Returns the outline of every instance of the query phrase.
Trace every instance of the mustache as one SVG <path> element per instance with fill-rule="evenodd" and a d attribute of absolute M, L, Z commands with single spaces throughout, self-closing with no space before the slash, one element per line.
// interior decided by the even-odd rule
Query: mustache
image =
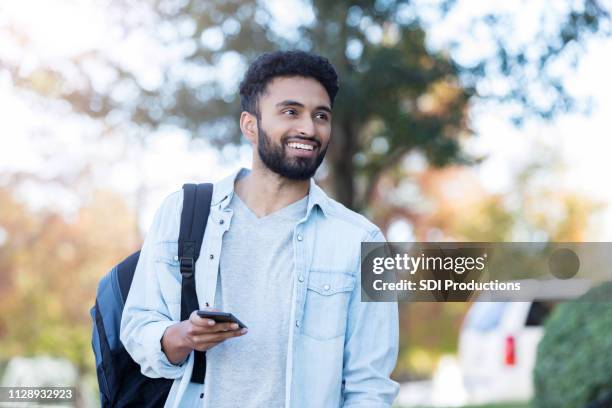
<path fill-rule="evenodd" d="M 319 149 L 321 146 L 321 142 L 316 138 L 312 137 L 296 136 L 288 136 L 282 139 L 283 145 L 287 143 L 288 140 L 292 140 L 296 141 L 301 140 L 310 142 L 314 142 Z"/>

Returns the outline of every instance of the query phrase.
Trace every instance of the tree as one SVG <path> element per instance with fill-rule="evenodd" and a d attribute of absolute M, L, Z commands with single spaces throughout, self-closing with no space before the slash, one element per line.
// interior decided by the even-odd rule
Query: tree
<path fill-rule="evenodd" d="M 16 198 L 15 190 L 10 186 L 0 187 L 0 231 L 5 238 L 0 243 L 0 361 L 17 355 L 28 356 L 42 353 L 66 358 L 75 364 L 80 375 L 95 372 L 91 342 L 92 321 L 88 311 L 93 305 L 97 283 L 100 277 L 137 247 L 141 240 L 134 232 L 135 215 L 117 194 L 100 191 L 95 192 L 70 221 L 54 210 L 34 211 Z"/>
<path fill-rule="evenodd" d="M 419 13 L 422 3 L 403 0 L 313 1 L 298 4 L 296 12 L 310 13 L 315 17 L 289 33 L 279 33 L 266 3 L 236 0 L 196 1 L 157 0 L 145 3 L 115 0 L 110 8 L 127 36 L 142 32 L 158 41 L 168 55 L 180 55 L 159 67 L 161 80 L 151 83 L 107 55 L 94 52 L 76 57 L 69 75 L 59 68 L 43 67 L 26 76 L 20 75 L 18 66 L 0 63 L 0 68 L 9 72 L 17 86 L 68 101 L 76 111 L 117 124 L 126 121 L 150 130 L 169 125 L 187 129 L 195 137 L 203 137 L 217 146 L 241 142 L 237 122 L 239 110 L 235 83 L 228 86 L 216 80 L 212 74 L 216 66 L 228 63 L 243 68 L 256 54 L 275 49 L 296 48 L 315 51 L 329 57 L 339 71 L 341 88 L 334 114 L 333 143 L 328 154 L 326 182 L 332 187 L 335 197 L 351 208 L 362 209 L 370 205 L 381 176 L 397 167 L 409 152 L 421 151 L 433 166 L 475 161 L 461 151 L 459 139 L 470 134 L 467 115 L 470 102 L 476 97 L 516 103 L 522 108 L 516 122 L 532 114 L 545 118 L 576 107 L 561 80 L 547 69 L 563 58 L 570 45 L 583 43 L 590 34 L 609 34 L 609 13 L 599 0 L 563 1 L 555 30 L 543 31 L 531 44 L 516 47 L 500 34 L 499 28 L 508 25 L 501 13 L 484 15 L 480 21 L 490 28 L 497 52 L 469 66 L 461 66 L 448 53 L 431 51 L 425 44 L 426 33 Z M 501 93 L 477 91 L 479 80 L 494 75 L 508 78 L 510 85 Z M 115 79 L 105 87 L 95 86 L 89 67 L 93 64 L 108 70 Z M 457 6 L 455 0 L 441 0 L 435 5 L 442 19 Z M 543 91 L 550 103 L 539 103 Z"/>
<path fill-rule="evenodd" d="M 381 221 L 380 226 L 384 229 L 395 219 L 409 219 L 413 228 L 414 240 L 418 242 L 445 240 L 460 242 L 505 242 L 522 241 L 581 242 L 594 235 L 592 219 L 604 207 L 588 197 L 567 189 L 560 189 L 556 186 L 542 183 L 542 176 L 562 176 L 549 168 L 560 166 L 543 150 L 537 155 L 540 159 L 526 165 L 516 178 L 513 190 L 504 194 L 486 192 L 471 168 L 451 166 L 441 169 L 426 168 L 419 174 L 397 174 L 396 178 L 415 180 L 420 193 L 418 197 L 409 197 L 413 202 L 397 202 L 393 205 L 376 206 L 376 217 Z M 400 355 L 394 373 L 395 378 L 404 380 L 431 375 L 434 371 L 439 357 L 443 354 L 456 352 L 457 340 L 464 317 L 471 303 L 405 302 L 400 304 Z M 384 185 L 397 183 L 387 174 L 380 183 Z M 430 233 L 439 232 L 437 236 Z"/>
<path fill-rule="evenodd" d="M 612 312 L 610 301 L 612 293 L 612 282 L 606 281 L 601 283 L 579 298 L 562 304 L 556 308 L 546 323 L 544 335 L 538 346 L 536 362 L 534 370 L 534 397 L 531 405 L 537 408 L 559 407 L 564 408 L 581 406 L 590 407 L 608 407 L 612 402 L 612 379 L 609 374 L 612 369 L 612 359 L 608 351 L 612 345 L 612 340 L 608 334 L 612 328 Z"/>

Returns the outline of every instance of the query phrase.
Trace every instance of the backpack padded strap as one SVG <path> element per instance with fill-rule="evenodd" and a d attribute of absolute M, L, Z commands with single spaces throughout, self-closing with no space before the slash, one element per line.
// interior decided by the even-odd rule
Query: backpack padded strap
<path fill-rule="evenodd" d="M 184 197 L 179 236 L 178 253 L 182 278 L 181 291 L 181 320 L 187 320 L 193 311 L 199 309 L 195 283 L 195 264 L 199 257 L 210 209 L 213 187 L 211 183 L 197 185 L 193 184 L 184 184 L 183 189 Z M 191 381 L 202 384 L 204 380 L 206 365 L 205 352 L 194 351 L 194 366 Z"/>
<path fill-rule="evenodd" d="M 135 271 L 139 258 L 140 254 L 140 250 L 139 250 L 128 257 L 116 266 L 117 270 L 117 277 L 121 294 L 122 304 L 125 304 L 133 279 Z"/>

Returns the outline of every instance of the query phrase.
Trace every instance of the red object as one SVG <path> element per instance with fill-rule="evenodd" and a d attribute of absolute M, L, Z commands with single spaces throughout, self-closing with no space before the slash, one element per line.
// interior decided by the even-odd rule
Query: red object
<path fill-rule="evenodd" d="M 516 355 L 515 338 L 512 336 L 507 336 L 505 340 L 505 357 L 504 361 L 507 366 L 514 366 L 516 363 Z"/>

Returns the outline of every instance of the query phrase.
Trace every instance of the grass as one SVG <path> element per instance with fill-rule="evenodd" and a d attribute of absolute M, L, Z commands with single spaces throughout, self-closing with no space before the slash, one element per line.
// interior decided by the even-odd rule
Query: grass
<path fill-rule="evenodd" d="M 530 408 L 530 407 L 529 403 L 507 403 L 503 404 L 496 404 L 474 405 L 464 406 L 460 408 Z M 421 408 L 429 408 L 427 407 L 418 407 Z M 402 407 L 397 407 L 400 408 Z"/>
<path fill-rule="evenodd" d="M 527 403 L 513 403 L 511 404 L 492 404 L 473 406 L 467 406 L 461 408 L 528 408 L 531 406 Z"/>

